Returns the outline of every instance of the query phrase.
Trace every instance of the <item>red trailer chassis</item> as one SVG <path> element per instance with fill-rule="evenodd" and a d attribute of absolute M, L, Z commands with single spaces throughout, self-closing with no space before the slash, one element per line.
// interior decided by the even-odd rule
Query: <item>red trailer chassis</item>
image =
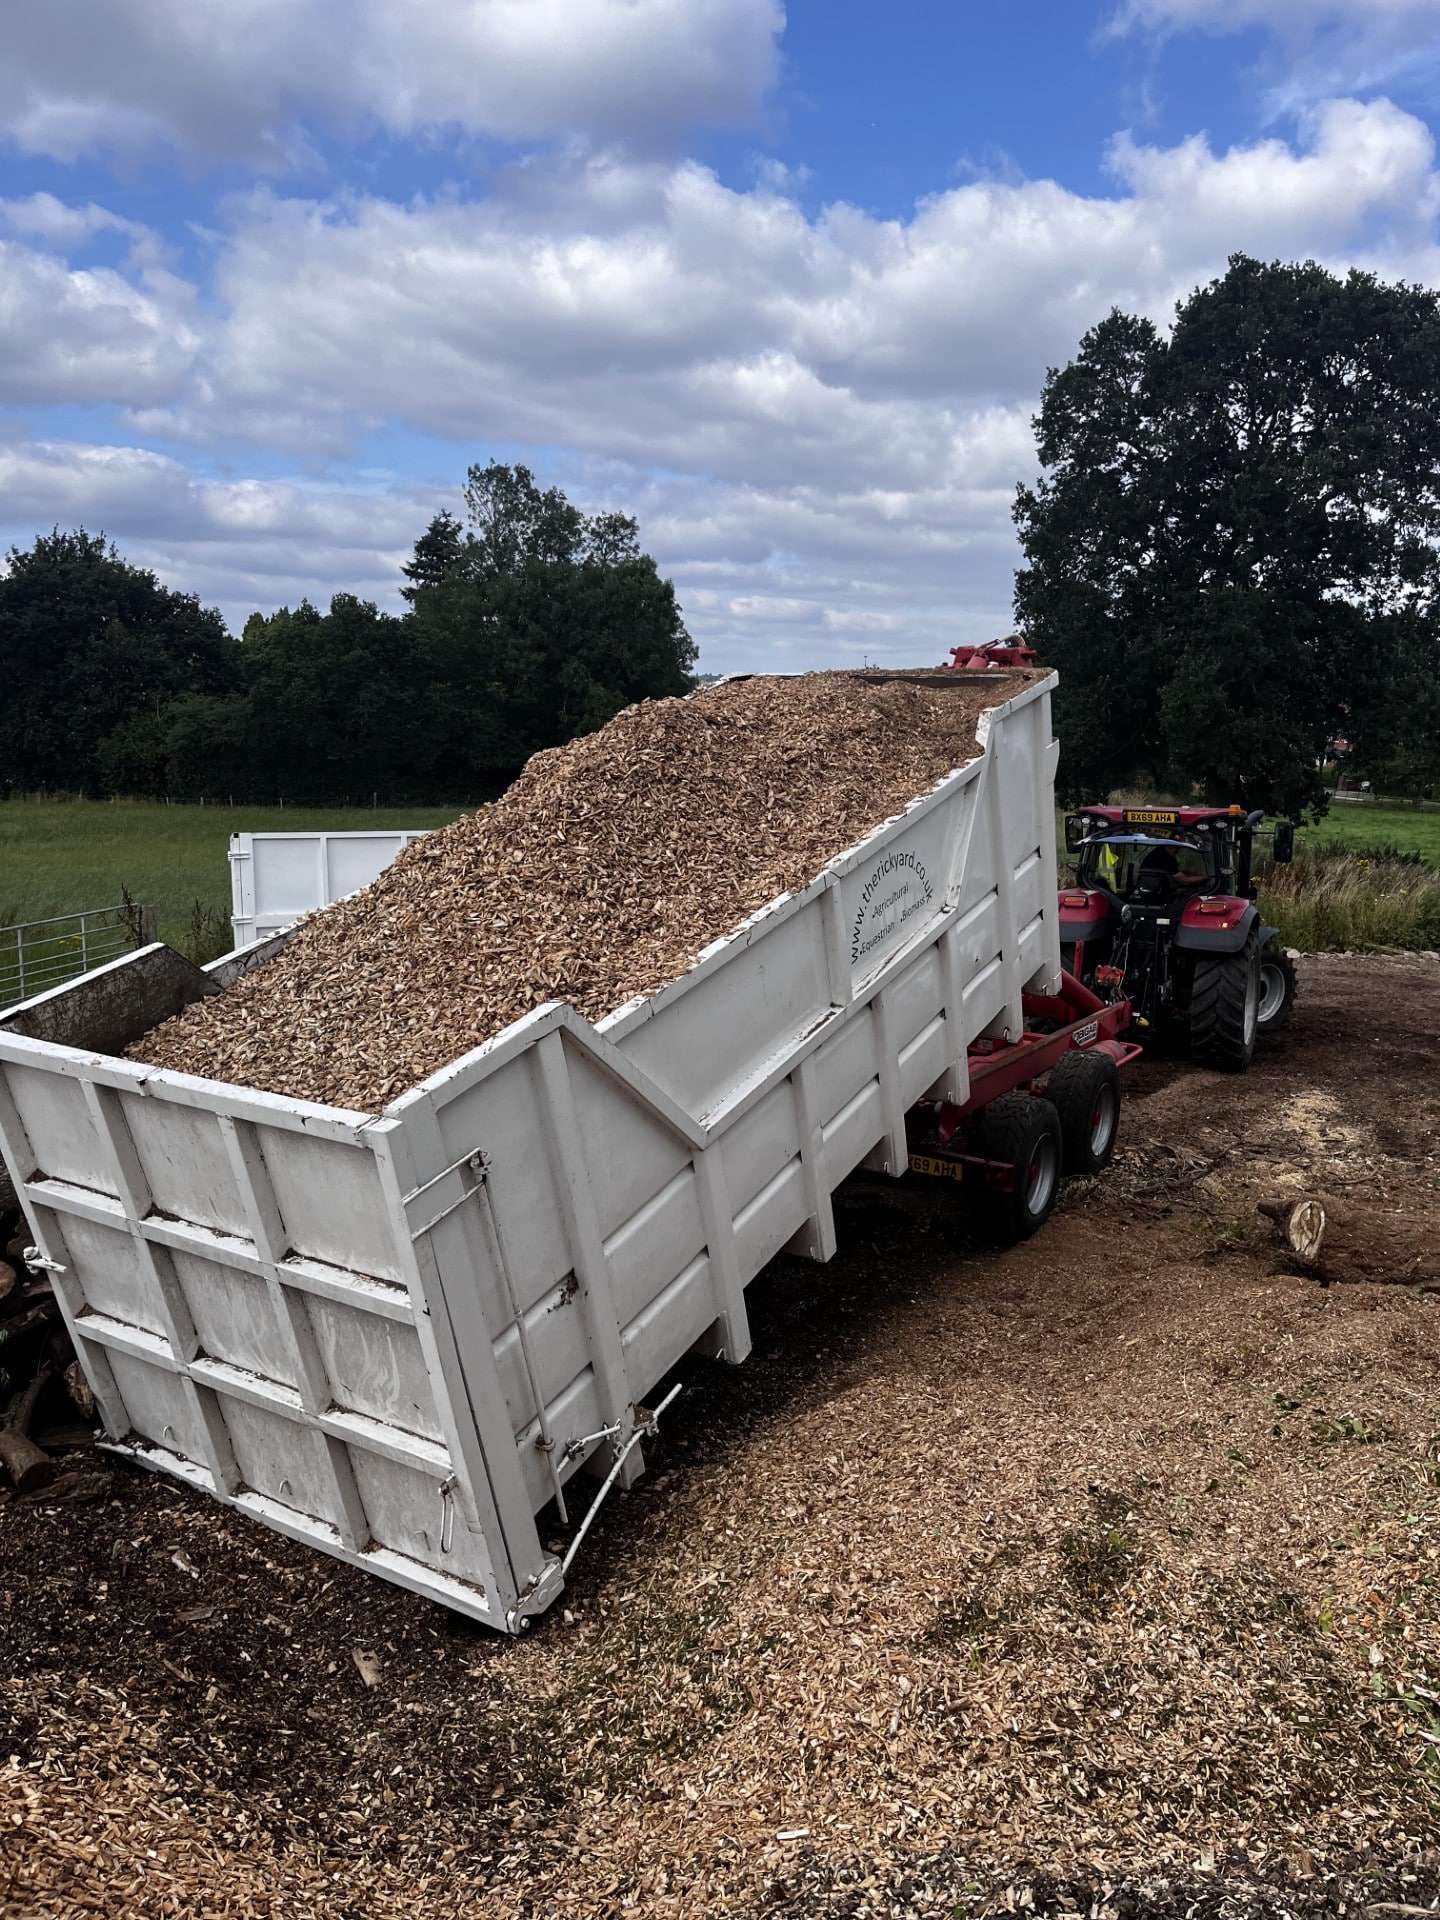
<path fill-rule="evenodd" d="M 1128 1001 L 1104 1002 L 1068 972 L 1062 972 L 1057 994 L 1022 996 L 1026 1029 L 1015 1041 L 978 1040 L 968 1049 L 969 1098 L 962 1104 L 946 1101 L 918 1105 L 909 1116 L 912 1172 L 956 1180 L 970 1168 L 990 1192 L 1009 1195 L 1033 1171 L 981 1150 L 984 1115 L 994 1104 L 1008 1094 L 1021 1093 L 1044 1099 L 1043 1081 L 1067 1055 L 1079 1052 L 1108 1056 L 1118 1071 L 1141 1054 L 1141 1046 L 1118 1037 L 1130 1024 L 1131 1010 Z"/>

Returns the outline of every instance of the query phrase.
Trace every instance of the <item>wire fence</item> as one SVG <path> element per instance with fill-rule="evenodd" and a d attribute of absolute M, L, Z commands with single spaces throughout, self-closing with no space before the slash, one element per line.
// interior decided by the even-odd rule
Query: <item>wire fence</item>
<path fill-rule="evenodd" d="M 155 937 L 156 909 L 128 901 L 119 905 L 0 928 L 0 1011 L 136 949 Z"/>

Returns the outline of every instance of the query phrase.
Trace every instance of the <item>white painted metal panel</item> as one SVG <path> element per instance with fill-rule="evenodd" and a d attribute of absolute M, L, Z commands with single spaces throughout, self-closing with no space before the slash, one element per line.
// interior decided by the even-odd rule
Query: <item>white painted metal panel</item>
<path fill-rule="evenodd" d="M 561 1589 L 560 1565 L 543 1546 L 534 1516 L 593 1454 L 603 1468 L 643 1425 L 645 1398 L 697 1341 L 738 1361 L 750 1350 L 744 1287 L 781 1247 L 827 1259 L 836 1246 L 830 1192 L 859 1163 L 903 1171 L 905 1109 L 927 1091 L 964 1098 L 971 1042 L 1019 1030 L 1021 991 L 1058 979 L 1053 832 L 1054 750 L 1047 680 L 981 718 L 987 750 L 827 867 L 804 892 L 777 900 L 661 992 L 593 1025 L 560 1004 L 542 1007 L 370 1118 L 159 1071 L 0 1029 L 0 1138 L 38 1244 L 62 1269 L 56 1285 L 114 1445 L 208 1490 L 263 1522 L 512 1631 Z"/>
<path fill-rule="evenodd" d="M 201 1082 L 8 1034 L 0 1042 L 0 1130 L 36 1242 L 57 1267 L 57 1292 L 113 1440 L 147 1465 L 170 1469 L 268 1523 L 502 1626 L 517 1596 L 468 1409 L 433 1341 L 424 1291 L 404 1283 L 414 1270 L 405 1224 L 386 1189 L 378 1131 L 366 1117 L 228 1089 L 207 1105 L 193 1097 Z M 463 1502 L 457 1469 L 468 1449 Z"/>
<path fill-rule="evenodd" d="M 294 923 L 300 917 L 371 884 L 407 844 L 425 833 L 419 829 L 338 832 L 244 832 L 231 835 L 229 854 L 232 888 L 232 928 L 236 949 L 251 945 Z"/>

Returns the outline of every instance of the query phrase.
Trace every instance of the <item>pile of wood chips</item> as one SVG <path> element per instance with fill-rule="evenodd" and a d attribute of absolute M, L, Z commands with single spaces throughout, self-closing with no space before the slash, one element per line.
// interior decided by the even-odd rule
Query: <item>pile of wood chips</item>
<path fill-rule="evenodd" d="M 143 1036 L 129 1051 L 145 1063 L 371 1113 L 542 1003 L 562 999 L 593 1020 L 679 976 L 705 947 L 782 893 L 802 888 L 831 859 L 975 753 L 979 713 L 1011 697 L 1036 674 L 1020 672 L 942 686 L 832 674 L 723 683 L 692 698 L 639 703 L 590 736 L 535 756 L 500 800 L 407 848 L 367 891 L 308 918 L 271 963 Z"/>

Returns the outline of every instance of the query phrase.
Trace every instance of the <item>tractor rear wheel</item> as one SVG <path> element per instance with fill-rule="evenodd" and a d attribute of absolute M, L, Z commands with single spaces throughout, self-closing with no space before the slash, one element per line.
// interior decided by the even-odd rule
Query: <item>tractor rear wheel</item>
<path fill-rule="evenodd" d="M 1192 1057 L 1198 1065 L 1226 1072 L 1242 1073 L 1248 1068 L 1256 1040 L 1260 999 L 1260 958 L 1257 937 L 1252 933 L 1240 951 L 1221 955 L 1204 954 L 1196 956 L 1190 1000 L 1190 1036 Z"/>
<path fill-rule="evenodd" d="M 1085 1177 L 1098 1174 L 1111 1161 L 1117 1140 L 1120 1109 L 1119 1074 L 1114 1060 L 1108 1053 L 1074 1050 L 1063 1056 L 1048 1077 L 1044 1093 L 1059 1115 L 1062 1137 L 1064 1170 L 1067 1175 Z"/>
<path fill-rule="evenodd" d="M 1010 1192 L 987 1189 L 987 1208 L 992 1225 L 1000 1236 L 1011 1243 L 1027 1239 L 1045 1223 L 1054 1207 L 1061 1173 L 1063 1151 L 1060 1118 L 1050 1101 L 1018 1090 L 991 1101 L 977 1134 L 976 1151 L 987 1159 L 1007 1163 L 1014 1173 Z"/>
<path fill-rule="evenodd" d="M 1293 960 L 1275 938 L 1266 941 L 1260 955 L 1260 993 L 1258 1013 L 1258 1029 L 1261 1034 L 1275 1032 L 1288 1023 L 1296 996 L 1297 978 Z"/>

